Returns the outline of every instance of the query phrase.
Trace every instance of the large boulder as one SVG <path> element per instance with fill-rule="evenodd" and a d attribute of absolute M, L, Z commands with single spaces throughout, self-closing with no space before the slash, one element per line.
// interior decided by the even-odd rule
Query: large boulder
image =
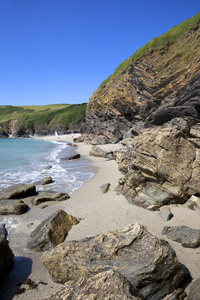
<path fill-rule="evenodd" d="M 14 255 L 12 251 L 9 246 L 7 238 L 7 232 L 4 224 L 0 224 L 0 263 L 0 283 L 1 283 L 8 272 L 9 272 L 13 265 L 14 261 Z"/>
<path fill-rule="evenodd" d="M 41 224 L 31 233 L 30 238 L 27 244 L 27 247 L 36 251 L 44 251 L 54 246 L 56 246 L 64 241 L 69 231 L 73 225 L 78 224 L 78 220 L 74 217 L 69 215 L 64 211 L 60 210 L 53 214 L 45 220 L 41 222 Z"/>
<path fill-rule="evenodd" d="M 70 198 L 70 197 L 67 193 L 63 193 L 57 192 L 45 191 L 47 192 L 39 192 L 37 196 L 33 197 L 31 201 L 32 205 L 36 206 L 44 202 L 55 201 L 64 201 Z"/>
<path fill-rule="evenodd" d="M 107 158 L 113 160 L 111 159 L 115 159 L 115 155 L 114 155 L 113 151 L 106 151 L 100 148 L 101 147 L 94 146 L 92 147 L 91 148 L 89 154 L 90 156 L 99 157 Z"/>
<path fill-rule="evenodd" d="M 27 197 L 32 196 L 36 194 L 36 186 L 31 184 L 17 184 L 10 186 L 0 191 L 0 199 L 18 199 Z"/>
<path fill-rule="evenodd" d="M 196 229 L 193 229 L 187 226 L 181 225 L 179 226 L 165 226 L 163 229 L 162 234 L 165 235 L 166 235 L 166 237 L 173 240 L 174 241 L 181 243 L 183 247 L 194 248 L 199 247 L 200 245 L 200 230 Z"/>
<path fill-rule="evenodd" d="M 142 225 L 137 224 L 133 224 L 123 228 L 123 229 L 111 232 L 104 232 L 97 236 L 83 239 L 79 241 L 71 241 L 62 243 L 55 248 L 51 250 L 44 252 L 42 256 L 42 261 L 49 271 L 54 281 L 62 283 L 72 280 L 77 280 L 81 277 L 88 277 L 107 270 L 111 268 L 117 269 L 139 292 L 144 299 L 153 300 L 160 300 L 166 295 L 172 292 L 180 283 L 184 275 L 183 271 L 174 251 L 167 242 L 159 239 L 149 233 Z"/>
<path fill-rule="evenodd" d="M 8 200 L 0 200 L 0 215 L 7 215 L 12 214 L 17 215 L 24 214 L 28 209 L 29 208 L 27 204 L 26 204 L 21 200 L 13 199 L 15 200 L 10 199 Z"/>
<path fill-rule="evenodd" d="M 119 169 L 125 174 L 124 181 L 119 182 L 120 184 L 117 190 L 126 196 L 129 202 L 147 208 L 155 204 L 159 207 L 163 205 L 176 203 L 181 204 L 185 203 L 191 194 L 198 194 L 200 191 L 200 167 L 199 162 L 200 154 L 200 150 L 194 143 L 190 132 L 193 128 L 193 123 L 189 120 L 180 118 L 176 118 L 161 127 L 156 127 L 145 129 L 139 135 L 134 137 L 130 146 L 122 149 L 116 152 L 116 159 L 119 165 Z M 200 140 L 199 135 L 196 135 L 196 139 Z"/>
<path fill-rule="evenodd" d="M 44 300 L 54 300 L 58 299 L 67 300 L 71 299 L 72 300 L 104 299 L 113 299 L 139 300 L 138 293 L 126 278 L 121 275 L 117 270 L 110 270 L 103 272 L 97 274 L 89 278 L 81 278 L 76 281 L 70 281 L 65 284 L 63 288 L 53 295 Z"/>

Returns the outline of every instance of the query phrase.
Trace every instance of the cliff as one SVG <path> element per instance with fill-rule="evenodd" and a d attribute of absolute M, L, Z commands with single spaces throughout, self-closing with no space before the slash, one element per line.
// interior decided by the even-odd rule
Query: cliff
<path fill-rule="evenodd" d="M 86 122 L 85 131 L 98 135 L 103 135 L 109 138 L 110 141 L 115 142 L 119 141 L 127 130 L 134 126 L 141 127 L 146 127 L 152 125 L 161 125 L 174 118 L 187 116 L 199 120 L 200 114 L 200 12 L 193 17 L 172 28 L 166 33 L 152 40 L 130 57 L 119 65 L 112 75 L 104 81 L 91 97 L 87 106 L 86 113 Z"/>

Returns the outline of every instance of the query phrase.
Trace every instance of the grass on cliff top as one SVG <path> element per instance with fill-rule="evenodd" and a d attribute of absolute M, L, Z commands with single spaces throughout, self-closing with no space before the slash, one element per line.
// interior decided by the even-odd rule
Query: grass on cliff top
<path fill-rule="evenodd" d="M 78 104 L 74 105 L 64 104 L 48 105 L 40 106 L 0 106 L 0 125 L 5 123 L 11 120 L 17 120 L 18 127 L 24 129 L 31 127 L 43 127 L 44 125 L 50 128 L 57 125 L 60 125 L 67 128 L 71 125 L 76 125 L 82 122 L 84 122 L 85 118 L 86 103 Z"/>
<path fill-rule="evenodd" d="M 109 82 L 112 77 L 115 77 L 120 73 L 128 66 L 132 63 L 133 60 L 138 60 L 145 55 L 158 49 L 161 49 L 169 46 L 176 42 L 188 32 L 196 27 L 198 22 L 200 22 L 200 12 L 199 12 L 191 18 L 184 21 L 178 25 L 173 27 L 170 29 L 165 33 L 160 36 L 153 39 L 139 49 L 132 55 L 124 61 L 115 69 L 114 73 L 110 75 L 107 79 L 102 82 L 98 89 L 102 89 Z"/>

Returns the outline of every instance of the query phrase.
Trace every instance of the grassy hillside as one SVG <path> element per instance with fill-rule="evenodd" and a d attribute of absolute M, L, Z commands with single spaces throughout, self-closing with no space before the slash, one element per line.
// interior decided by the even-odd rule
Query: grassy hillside
<path fill-rule="evenodd" d="M 34 132 L 38 132 L 43 129 L 53 130 L 56 128 L 61 128 L 65 130 L 84 122 L 85 118 L 86 103 L 81 104 L 73 105 L 66 104 L 62 104 L 39 106 L 0 106 L 0 123 L 1 127 L 7 130 L 10 123 L 15 123 L 15 127 L 19 130 L 25 130 L 30 129 Z"/>
<path fill-rule="evenodd" d="M 196 55 L 199 50 L 199 45 L 200 37 L 199 33 L 194 38 L 194 42 L 190 44 L 184 41 L 190 32 L 190 31 L 194 31 L 198 30 L 200 22 L 200 12 L 193 16 L 192 18 L 188 19 L 181 23 L 177 26 L 175 26 L 160 36 L 153 39 L 139 49 L 132 55 L 124 61 L 115 69 L 114 73 L 107 78 L 107 79 L 102 82 L 98 89 L 102 89 L 110 80 L 112 78 L 120 75 L 120 73 L 124 71 L 129 65 L 147 55 L 150 55 L 155 52 L 157 56 L 164 51 L 164 52 L 173 46 L 173 51 L 168 56 L 168 61 L 173 61 L 174 58 L 180 58 L 179 60 L 183 61 L 185 64 L 190 62 L 190 59 Z M 160 67 L 164 66 L 165 62 L 163 63 L 162 59 L 160 59 Z M 165 70 L 165 75 L 167 75 L 167 70 Z"/>

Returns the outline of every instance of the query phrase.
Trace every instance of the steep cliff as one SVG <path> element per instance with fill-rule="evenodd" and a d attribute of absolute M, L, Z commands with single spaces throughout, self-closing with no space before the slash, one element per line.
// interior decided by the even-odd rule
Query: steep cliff
<path fill-rule="evenodd" d="M 161 125 L 175 117 L 188 116 L 198 120 L 200 116 L 200 12 L 193 17 L 172 28 L 166 33 L 152 40 L 140 49 L 134 54 L 118 66 L 112 75 L 102 83 L 98 89 L 92 95 L 87 106 L 86 115 L 87 121 L 85 131 L 99 135 L 104 135 L 114 142 L 122 139 L 124 133 L 130 128 L 137 124 L 137 126 Z"/>

